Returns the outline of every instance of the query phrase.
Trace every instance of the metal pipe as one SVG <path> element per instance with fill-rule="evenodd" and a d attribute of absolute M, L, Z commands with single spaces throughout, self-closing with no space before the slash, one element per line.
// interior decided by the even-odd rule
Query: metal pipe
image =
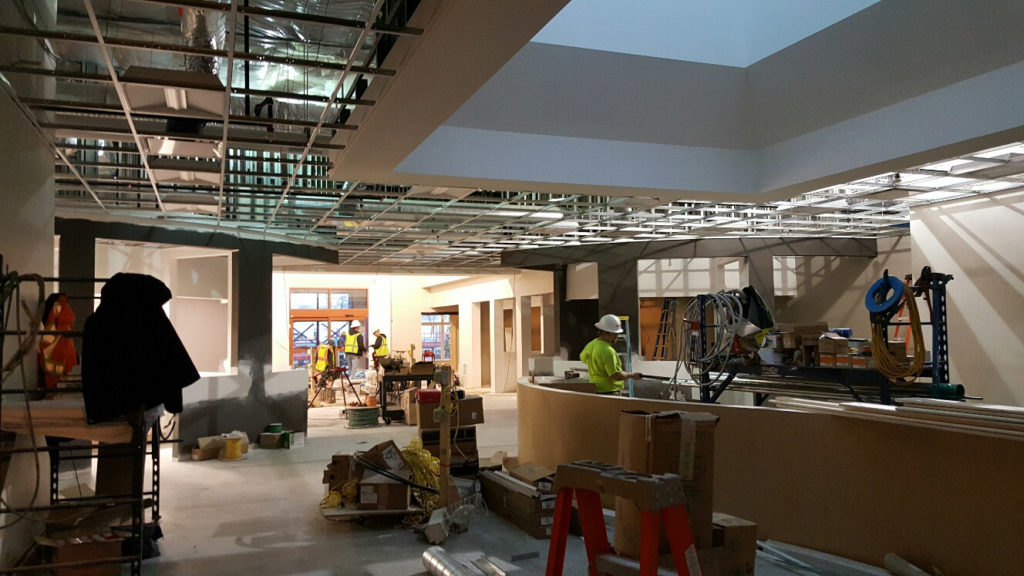
<path fill-rule="evenodd" d="M 473 573 L 463 566 L 453 557 L 449 553 L 439 546 L 432 546 L 423 552 L 422 557 L 422 562 L 428 573 L 434 576 L 472 576 Z"/>

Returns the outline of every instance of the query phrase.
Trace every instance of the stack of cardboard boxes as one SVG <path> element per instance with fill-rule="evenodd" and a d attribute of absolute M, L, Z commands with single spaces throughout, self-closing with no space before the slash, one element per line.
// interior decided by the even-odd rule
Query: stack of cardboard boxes
<path fill-rule="evenodd" d="M 345 486 L 354 480 L 354 492 L 350 494 L 351 500 L 346 503 L 346 507 L 362 510 L 407 510 L 410 506 L 410 493 L 409 486 L 377 471 L 384 470 L 393 475 L 406 479 L 410 478 L 410 471 L 402 452 L 393 441 L 386 441 L 361 454 L 359 460 L 353 454 L 335 454 L 324 471 L 323 482 L 328 492 L 335 491 L 345 496 Z M 363 465 L 368 462 L 371 466 Z"/>
<path fill-rule="evenodd" d="M 620 415 L 619 458 L 618 465 L 630 470 L 653 474 L 672 473 L 683 477 L 688 514 L 703 572 L 707 576 L 744 576 L 753 574 L 757 535 L 755 523 L 723 514 L 713 512 L 714 435 L 718 417 L 707 412 L 624 412 Z M 613 547 L 621 555 L 637 559 L 640 551 L 640 513 L 633 501 L 617 498 Z M 666 535 L 663 529 L 659 549 L 661 553 L 669 553 Z"/>
<path fill-rule="evenodd" d="M 507 519 L 527 533 L 536 538 L 550 538 L 552 531 L 556 496 L 553 492 L 554 480 L 554 471 L 534 464 L 519 465 L 513 458 L 506 463 L 504 471 L 483 470 L 479 477 L 481 491 L 490 511 L 494 512 Z"/>
<path fill-rule="evenodd" d="M 778 323 L 774 332 L 769 334 L 763 348 L 759 351 L 762 361 L 768 364 L 785 364 L 801 366 L 814 366 L 818 355 L 819 338 L 821 334 L 828 331 L 828 323 Z"/>

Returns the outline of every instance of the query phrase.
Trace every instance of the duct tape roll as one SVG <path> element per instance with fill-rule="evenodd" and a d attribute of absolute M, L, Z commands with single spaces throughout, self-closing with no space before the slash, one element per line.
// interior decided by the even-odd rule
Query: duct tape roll
<path fill-rule="evenodd" d="M 228 461 L 238 460 L 242 459 L 242 445 L 241 438 L 236 438 L 230 437 L 225 439 L 225 447 L 223 451 L 223 455 L 218 459 Z"/>
<path fill-rule="evenodd" d="M 473 576 L 474 573 L 460 563 L 446 551 L 439 546 L 432 546 L 423 552 L 422 559 L 423 564 L 429 574 L 436 576 Z"/>

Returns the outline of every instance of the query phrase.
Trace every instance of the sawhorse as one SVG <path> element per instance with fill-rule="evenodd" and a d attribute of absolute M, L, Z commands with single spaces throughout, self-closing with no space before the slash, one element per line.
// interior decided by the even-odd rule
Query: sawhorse
<path fill-rule="evenodd" d="M 582 528 L 591 576 L 599 576 L 598 565 L 604 561 L 612 561 L 618 559 L 612 552 L 605 527 L 600 494 L 607 494 L 632 500 L 641 511 L 641 546 L 639 564 L 639 576 L 654 576 L 658 574 L 659 527 L 663 522 L 671 549 L 677 574 L 681 576 L 703 576 L 687 512 L 681 477 L 672 474 L 658 475 L 641 474 L 613 466 L 590 461 L 581 461 L 558 466 L 555 482 L 557 496 L 546 572 L 546 576 L 562 576 L 573 498 L 578 502 L 580 523 Z"/>

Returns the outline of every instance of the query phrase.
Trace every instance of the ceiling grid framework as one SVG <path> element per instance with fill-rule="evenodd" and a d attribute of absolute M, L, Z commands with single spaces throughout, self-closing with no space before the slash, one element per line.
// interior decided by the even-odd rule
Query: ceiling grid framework
<path fill-rule="evenodd" d="M 419 2 L 308 0 L 288 12 L 272 1 L 154 0 L 58 0 L 55 30 L 38 29 L 29 10 L 0 30 L 5 41 L 41 43 L 49 56 L 46 62 L 22 62 L 14 55 L 0 60 L 0 79 L 9 95 L 41 130 L 51 130 L 56 164 L 55 193 L 58 216 L 221 231 L 252 237 L 282 238 L 337 250 L 340 264 L 355 266 L 428 266 L 493 268 L 502 251 L 606 243 L 724 237 L 833 237 L 874 238 L 908 233 L 910 211 L 933 202 L 1024 192 L 1024 145 L 1018 142 L 807 192 L 783 201 L 666 200 L 650 196 L 607 196 L 584 192 L 557 193 L 464 186 L 413 185 L 337 179 L 329 154 L 344 147 L 337 135 L 359 133 L 356 111 L 376 106 L 366 87 L 401 76 L 401 59 L 384 67 L 389 49 L 398 41 L 416 43 L 427 29 L 409 25 Z M 210 32 L 203 45 L 190 44 L 182 30 L 182 18 L 189 10 Z M 203 59 L 218 71 L 204 74 L 185 67 L 187 58 Z M 243 33 L 253 36 L 255 47 L 243 50 L 239 41 Z M 248 97 L 265 98 L 254 110 L 246 108 Z M 145 107 L 137 101 L 146 90 L 155 91 Z M 213 109 L 200 105 L 209 94 L 217 95 Z M 52 92 L 37 90 L 40 79 L 52 84 Z M 253 23 L 243 31 L 245 17 Z"/>

